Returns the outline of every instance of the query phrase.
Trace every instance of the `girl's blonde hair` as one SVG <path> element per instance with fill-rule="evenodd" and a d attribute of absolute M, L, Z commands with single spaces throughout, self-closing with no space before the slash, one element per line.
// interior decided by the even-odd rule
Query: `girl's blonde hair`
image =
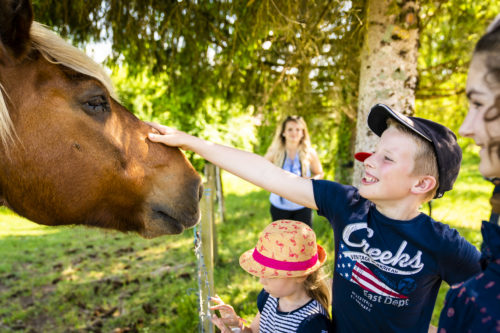
<path fill-rule="evenodd" d="M 286 140 L 283 135 L 285 131 L 286 125 L 289 122 L 295 122 L 303 127 L 303 136 L 299 143 L 298 151 L 299 155 L 299 159 L 301 164 L 302 176 L 307 178 L 307 171 L 309 168 L 310 162 L 310 156 L 311 146 L 310 137 L 308 132 L 307 125 L 302 117 L 298 116 L 288 116 L 276 130 L 275 135 L 271 144 L 267 151 L 266 155 L 270 156 L 273 163 L 281 168 L 285 159 L 286 151 Z"/>
<path fill-rule="evenodd" d="M 331 303 L 331 290 L 329 280 L 326 275 L 324 271 L 323 267 L 322 267 L 308 275 L 304 282 L 304 286 L 306 290 L 307 295 L 313 299 L 317 300 L 327 311 L 329 319 L 330 317 L 329 307 Z"/>

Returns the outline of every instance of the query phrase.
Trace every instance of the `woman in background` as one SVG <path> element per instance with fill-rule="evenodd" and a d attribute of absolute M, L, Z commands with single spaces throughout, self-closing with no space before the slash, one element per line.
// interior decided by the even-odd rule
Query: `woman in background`
<path fill-rule="evenodd" d="M 297 175 L 307 178 L 319 179 L 323 178 L 324 173 L 316 151 L 312 148 L 306 123 L 301 116 L 288 116 L 281 124 L 277 130 L 274 138 L 264 157 L 281 168 Z M 270 211 L 273 221 L 284 219 L 300 221 L 312 227 L 312 209 L 291 202 L 271 192 L 270 199 L 271 206 Z"/>

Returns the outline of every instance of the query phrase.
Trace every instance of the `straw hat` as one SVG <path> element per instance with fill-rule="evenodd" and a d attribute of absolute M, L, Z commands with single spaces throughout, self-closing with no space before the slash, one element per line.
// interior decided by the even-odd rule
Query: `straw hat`
<path fill-rule="evenodd" d="M 316 236 L 313 230 L 304 223 L 291 220 L 277 220 L 268 225 L 261 233 L 256 247 L 243 253 L 240 257 L 239 261 L 241 267 L 249 273 L 257 277 L 272 278 L 299 277 L 308 275 L 318 269 L 326 261 L 326 253 L 324 249 L 316 243 Z"/>

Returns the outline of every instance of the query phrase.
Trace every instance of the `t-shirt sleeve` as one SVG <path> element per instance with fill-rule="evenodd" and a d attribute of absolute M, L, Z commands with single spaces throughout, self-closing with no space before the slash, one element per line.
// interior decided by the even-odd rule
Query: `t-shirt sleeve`
<path fill-rule="evenodd" d="M 445 226 L 444 228 L 446 228 L 443 233 L 443 238 L 447 243 L 446 247 L 443 246 L 443 257 L 441 261 L 442 265 L 441 277 L 450 285 L 464 281 L 481 271 L 480 263 L 479 262 L 481 254 L 475 247 L 459 234 L 457 230 Z"/>
<path fill-rule="evenodd" d="M 263 311 L 264 306 L 269 296 L 269 292 L 268 294 L 264 289 L 262 289 L 258 296 L 257 300 L 257 304 L 259 312 L 262 313 Z"/>
<path fill-rule="evenodd" d="M 333 332 L 331 322 L 325 315 L 321 314 L 315 314 L 308 317 L 302 321 L 297 330 L 297 333 L 326 333 Z"/>
<path fill-rule="evenodd" d="M 326 180 L 313 180 L 313 189 L 315 201 L 318 208 L 318 214 L 325 217 L 331 221 L 339 212 L 339 207 L 345 207 L 349 197 L 357 193 L 356 189 L 351 186 L 347 186 L 334 182 Z"/>

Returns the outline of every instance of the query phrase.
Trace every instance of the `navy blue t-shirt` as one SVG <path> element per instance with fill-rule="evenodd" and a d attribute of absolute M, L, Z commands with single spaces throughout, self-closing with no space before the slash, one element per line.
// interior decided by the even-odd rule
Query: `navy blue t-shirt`
<path fill-rule="evenodd" d="M 438 292 L 442 280 L 452 284 L 465 280 L 480 271 L 480 253 L 473 245 L 469 243 L 455 230 L 442 223 L 436 222 L 423 213 L 408 221 L 393 220 L 381 214 L 369 200 L 362 198 L 356 188 L 324 180 L 313 180 L 313 189 L 319 215 L 326 217 L 334 230 L 335 248 L 335 270 L 333 282 L 333 321 L 338 332 L 427 332 Z"/>

